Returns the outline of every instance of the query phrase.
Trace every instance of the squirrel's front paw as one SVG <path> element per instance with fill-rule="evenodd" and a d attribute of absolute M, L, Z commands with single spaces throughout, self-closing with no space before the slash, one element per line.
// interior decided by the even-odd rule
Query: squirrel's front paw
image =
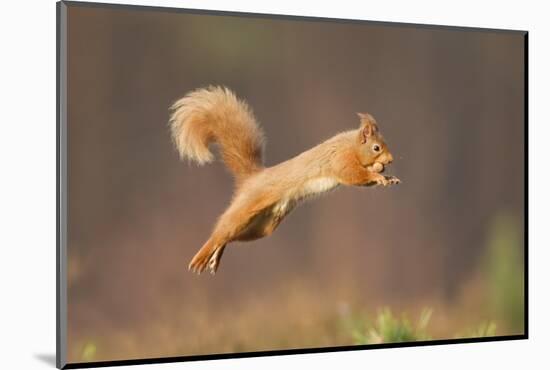
<path fill-rule="evenodd" d="M 379 185 L 386 186 L 399 184 L 401 182 L 397 177 L 391 176 L 381 176 L 381 177 L 376 179 L 375 181 L 377 185 Z"/>
<path fill-rule="evenodd" d="M 401 183 L 401 180 L 394 176 L 389 176 L 385 178 L 387 179 L 388 185 L 395 185 Z"/>

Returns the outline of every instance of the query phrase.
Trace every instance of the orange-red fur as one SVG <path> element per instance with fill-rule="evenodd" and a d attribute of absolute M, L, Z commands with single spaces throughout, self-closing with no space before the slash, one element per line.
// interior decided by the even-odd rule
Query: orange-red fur
<path fill-rule="evenodd" d="M 368 114 L 359 114 L 362 123 L 358 129 L 341 133 L 293 158 L 272 167 L 264 167 L 262 162 L 263 134 L 248 106 L 226 88 L 211 87 L 193 91 L 172 105 L 173 111 L 170 122 L 173 139 L 182 158 L 186 157 L 201 164 L 212 161 L 213 157 L 207 146 L 212 143 L 218 143 L 224 161 L 236 178 L 236 188 L 231 204 L 220 217 L 209 239 L 190 262 L 189 269 L 199 273 L 209 268 L 212 273 L 216 272 L 225 247 L 229 242 L 254 240 L 271 234 L 290 211 L 304 199 L 326 192 L 340 185 L 388 185 L 400 183 L 397 178 L 384 176 L 375 170 L 377 164 L 380 168 L 392 162 L 393 158 L 379 131 L 376 121 Z"/>

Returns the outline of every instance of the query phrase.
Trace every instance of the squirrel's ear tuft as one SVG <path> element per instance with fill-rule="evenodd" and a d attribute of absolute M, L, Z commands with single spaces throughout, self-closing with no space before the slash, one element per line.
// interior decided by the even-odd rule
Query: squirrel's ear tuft
<path fill-rule="evenodd" d="M 359 136 L 359 141 L 363 144 L 367 141 L 368 137 L 369 137 L 378 132 L 378 127 L 374 118 L 368 113 L 357 113 L 361 121 Z"/>
<path fill-rule="evenodd" d="M 357 114 L 361 121 L 361 124 L 363 124 L 367 122 L 370 123 L 376 123 L 375 119 L 368 113 L 362 113 L 358 112 Z"/>

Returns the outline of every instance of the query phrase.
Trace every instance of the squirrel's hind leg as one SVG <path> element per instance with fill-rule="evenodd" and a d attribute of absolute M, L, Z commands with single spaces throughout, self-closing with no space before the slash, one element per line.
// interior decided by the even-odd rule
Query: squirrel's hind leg
<path fill-rule="evenodd" d="M 195 255 L 191 261 L 189 265 L 189 270 L 199 274 L 208 268 L 213 275 L 217 271 L 223 252 L 225 248 L 226 244 L 215 244 L 210 238 L 203 246 Z"/>
<path fill-rule="evenodd" d="M 270 222 L 272 215 L 270 212 L 266 213 L 264 212 L 277 200 L 262 193 L 261 196 L 251 197 L 245 202 L 241 201 L 233 204 L 228 208 L 220 218 L 210 238 L 197 253 L 193 258 L 189 265 L 189 270 L 199 273 L 208 268 L 213 275 L 217 271 L 222 255 L 227 243 L 236 240 L 253 240 L 266 236 L 266 226 Z"/>

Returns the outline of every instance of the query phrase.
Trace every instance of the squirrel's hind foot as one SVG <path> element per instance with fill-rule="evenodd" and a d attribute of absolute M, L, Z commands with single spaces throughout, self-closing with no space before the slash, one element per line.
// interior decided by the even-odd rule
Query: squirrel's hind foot
<path fill-rule="evenodd" d="M 199 274 L 208 269 L 211 274 L 215 274 L 219 266 L 221 258 L 222 257 L 225 245 L 220 246 L 216 246 L 211 244 L 207 242 L 192 259 L 188 267 L 190 271 Z"/>

